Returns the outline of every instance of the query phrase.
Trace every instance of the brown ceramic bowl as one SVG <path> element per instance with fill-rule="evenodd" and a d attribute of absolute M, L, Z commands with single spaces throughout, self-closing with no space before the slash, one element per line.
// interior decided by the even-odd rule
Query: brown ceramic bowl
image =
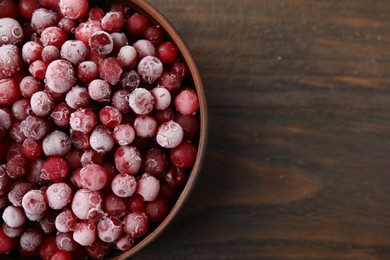
<path fill-rule="evenodd" d="M 207 138 L 207 110 L 205 94 L 199 73 L 196 65 L 188 48 L 176 30 L 160 12 L 145 0 L 123 0 L 121 1 L 112 1 L 115 3 L 120 3 L 129 6 L 134 10 L 147 16 L 153 24 L 158 24 L 163 28 L 167 37 L 178 47 L 181 59 L 189 67 L 189 82 L 196 91 L 198 95 L 200 108 L 198 114 L 200 121 L 200 131 L 198 141 L 198 145 L 197 158 L 195 164 L 192 169 L 186 184 L 167 217 L 153 230 L 149 233 L 130 250 L 124 253 L 116 252 L 111 255 L 111 259 L 127 259 L 141 250 L 155 239 L 158 235 L 162 233 L 169 223 L 171 223 L 178 212 L 185 202 L 194 186 L 200 171 L 202 163 L 204 158 Z M 107 6 L 107 1 L 96 1 L 102 3 L 102 6 Z M 112 4 L 111 0 L 108 4 Z"/>

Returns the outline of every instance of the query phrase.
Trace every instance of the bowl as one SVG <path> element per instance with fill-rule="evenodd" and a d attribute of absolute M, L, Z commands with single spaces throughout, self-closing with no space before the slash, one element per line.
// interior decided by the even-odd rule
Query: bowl
<path fill-rule="evenodd" d="M 146 1 L 142 0 L 134 0 L 130 1 L 115 1 L 113 2 L 129 6 L 134 10 L 147 16 L 153 24 L 160 25 L 163 29 L 166 35 L 177 47 L 179 51 L 179 55 L 184 63 L 188 66 L 189 72 L 187 77 L 189 77 L 193 88 L 195 89 L 198 95 L 199 103 L 199 110 L 198 114 L 200 122 L 200 129 L 197 147 L 197 156 L 196 161 L 190 173 L 186 184 L 167 217 L 153 230 L 148 234 L 144 238 L 128 251 L 120 254 L 116 252 L 112 255 L 112 259 L 126 259 L 140 251 L 148 245 L 159 236 L 174 219 L 176 217 L 188 198 L 195 185 L 197 179 L 200 173 L 205 154 L 207 139 L 207 122 L 208 118 L 206 100 L 204 89 L 198 69 L 190 51 L 181 37 L 174 27 L 172 25 L 156 8 Z"/>

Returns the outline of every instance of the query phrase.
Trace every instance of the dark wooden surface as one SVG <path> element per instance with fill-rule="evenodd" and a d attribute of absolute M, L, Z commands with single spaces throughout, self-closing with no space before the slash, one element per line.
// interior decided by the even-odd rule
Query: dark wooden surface
<path fill-rule="evenodd" d="M 205 163 L 194 193 L 176 219 L 159 238 L 133 259 L 390 259 L 390 1 L 384 0 L 169 0 L 150 0 L 173 24 L 187 43 L 197 63 L 204 82 L 209 108 L 209 143 Z"/>

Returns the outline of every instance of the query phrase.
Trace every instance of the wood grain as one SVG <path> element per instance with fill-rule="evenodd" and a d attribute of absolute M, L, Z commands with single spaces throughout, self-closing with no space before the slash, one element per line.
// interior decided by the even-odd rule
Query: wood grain
<path fill-rule="evenodd" d="M 173 24 L 187 43 L 199 67 L 206 90 L 209 107 L 209 143 L 204 167 L 195 191 L 185 207 L 164 234 L 133 259 L 390 259 L 390 14 L 390 2 L 382 0 L 342 0 L 338 1 L 312 0 L 150 0 Z"/>

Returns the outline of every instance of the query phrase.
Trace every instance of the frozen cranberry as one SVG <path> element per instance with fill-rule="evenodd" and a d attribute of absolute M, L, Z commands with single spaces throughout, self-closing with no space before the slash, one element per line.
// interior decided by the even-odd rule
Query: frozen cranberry
<path fill-rule="evenodd" d="M 156 140 L 159 145 L 165 148 L 173 148 L 177 146 L 182 142 L 184 133 L 182 127 L 177 123 L 173 121 L 169 121 L 164 123 L 159 127 L 156 138 Z"/>
<path fill-rule="evenodd" d="M 55 224 L 55 220 L 58 214 L 58 212 L 53 210 L 48 209 L 45 215 L 42 219 L 39 220 L 39 223 L 41 228 L 45 234 L 49 234 L 55 232 L 56 230 Z"/>
<path fill-rule="evenodd" d="M 150 138 L 156 135 L 158 126 L 157 121 L 152 117 L 148 115 L 141 115 L 136 118 L 134 122 L 134 128 L 137 135 L 138 136 L 142 138 Z"/>
<path fill-rule="evenodd" d="M 129 99 L 129 103 L 130 107 L 136 114 L 143 115 L 150 113 L 153 109 L 154 103 L 154 99 L 152 95 L 147 89 L 142 88 L 138 88 L 136 89 L 130 93 Z"/>
<path fill-rule="evenodd" d="M 11 190 L 13 182 L 14 182 L 6 173 L 6 167 L 4 166 L 0 166 L 0 196 L 2 196 L 6 194 Z"/>
<path fill-rule="evenodd" d="M 158 46 L 163 40 L 164 36 L 164 34 L 160 26 L 158 25 L 153 25 L 147 27 L 144 32 L 144 38 L 154 44 L 154 46 Z"/>
<path fill-rule="evenodd" d="M 71 254 L 66 251 L 62 250 L 59 250 L 57 251 L 52 255 L 51 260 L 72 260 L 72 258 Z"/>
<path fill-rule="evenodd" d="M 141 158 L 140 153 L 136 147 L 128 146 L 121 146 L 116 150 L 115 155 L 115 164 L 118 171 L 122 173 L 127 173 L 133 175 L 137 173 L 140 168 L 141 164 Z"/>
<path fill-rule="evenodd" d="M 68 205 L 71 201 L 72 197 L 72 191 L 69 185 L 63 182 L 58 182 L 60 183 L 55 183 L 50 185 L 47 189 L 46 191 L 46 195 L 49 207 L 53 209 L 61 209 Z M 64 232 L 66 231 L 61 231 Z"/>
<path fill-rule="evenodd" d="M 137 188 L 136 192 L 141 195 L 144 199 L 144 201 L 153 201 L 157 196 L 159 192 L 160 186 L 160 184 L 158 180 L 153 176 L 146 174 L 144 174 L 138 179 L 137 184 Z"/>
<path fill-rule="evenodd" d="M 99 165 L 95 164 L 89 164 L 87 165 L 81 169 L 80 174 L 80 183 L 82 188 L 85 188 L 91 190 L 99 190 L 103 188 L 106 184 L 107 182 L 107 174 L 103 167 Z"/>
<path fill-rule="evenodd" d="M 0 2 L 0 18 L 9 17 L 16 19 L 18 18 L 18 7 L 16 3 L 14 1 L 10 0 L 4 0 Z"/>
<path fill-rule="evenodd" d="M 12 44 L 16 45 L 22 42 L 23 38 L 23 31 L 22 27 L 17 20 L 7 17 L 5 18 L 0 18 L 0 29 L 1 27 L 0 34 L 0 45 L 8 44 Z"/>
<path fill-rule="evenodd" d="M 29 138 L 33 140 L 40 140 L 47 134 L 49 129 L 46 120 L 42 118 L 33 116 L 29 116 L 24 120 L 22 121 L 20 127 L 25 137 Z"/>
<path fill-rule="evenodd" d="M 74 130 L 79 131 L 85 133 L 89 133 L 93 130 L 97 123 L 97 118 L 94 112 L 90 109 L 78 109 L 77 111 L 71 114 L 70 123 L 71 128 Z"/>
<path fill-rule="evenodd" d="M 128 45 L 128 40 L 125 34 L 121 32 L 115 32 L 110 34 L 113 40 L 113 50 L 111 53 L 112 56 L 118 55 L 119 52 L 121 48 Z"/>
<path fill-rule="evenodd" d="M 36 215 L 43 214 L 47 209 L 47 203 L 46 201 L 44 192 L 40 190 L 29 190 L 23 197 L 22 202 L 22 206 L 24 210 L 27 214 L 31 214 Z"/>
<path fill-rule="evenodd" d="M 189 168 L 193 166 L 195 162 L 196 158 L 197 151 L 195 146 L 192 143 L 188 142 L 182 142 L 180 145 L 174 148 L 170 151 L 170 158 L 173 164 L 178 167 L 181 168 Z"/>
<path fill-rule="evenodd" d="M 44 8 L 40 8 L 33 12 L 31 20 L 31 24 L 34 30 L 38 32 L 38 33 L 42 33 L 45 29 L 51 26 L 56 26 L 59 20 L 59 17 L 57 12 Z"/>
<path fill-rule="evenodd" d="M 8 129 L 8 133 L 9 137 L 13 139 L 15 142 L 19 143 L 23 142 L 26 137 L 23 132 L 22 129 L 22 122 L 18 120 L 13 120 L 13 121 L 10 128 Z"/>
<path fill-rule="evenodd" d="M 57 156 L 49 156 L 44 162 L 43 167 L 41 173 L 41 178 L 47 180 L 54 182 L 59 182 L 65 180 L 69 173 L 69 167 L 65 159 L 62 158 Z"/>
<path fill-rule="evenodd" d="M 125 20 L 123 17 L 123 14 L 120 12 L 109 12 L 105 14 L 101 21 L 101 24 L 104 30 L 111 33 L 121 31 L 124 26 L 126 21 Z"/>
<path fill-rule="evenodd" d="M 4 79 L 8 77 L 10 77 L 14 75 L 21 69 L 22 65 L 22 57 L 21 52 L 17 46 L 13 45 L 4 45 L 0 47 L 0 79 Z M 8 79 L 6 80 L 10 80 L 12 79 Z"/>
<path fill-rule="evenodd" d="M 3 229 L 4 234 L 10 238 L 18 238 L 22 235 L 25 230 L 25 225 L 23 225 L 20 227 L 15 228 L 11 227 L 10 227 L 5 223 L 3 221 L 2 227 L 2 231 Z M 0 241 L 3 241 L 1 238 L 0 239 Z"/>
<path fill-rule="evenodd" d="M 35 93 L 44 89 L 40 81 L 37 79 L 31 76 L 27 76 L 23 78 L 20 83 L 19 86 L 22 96 L 29 99 Z"/>
<path fill-rule="evenodd" d="M 8 194 L 8 199 L 10 203 L 16 207 L 21 207 L 22 205 L 22 199 L 25 194 L 29 191 L 33 189 L 34 189 L 34 185 L 32 183 L 24 181 L 23 181 L 16 183 Z"/>
<path fill-rule="evenodd" d="M 116 108 L 112 106 L 107 106 L 103 108 L 102 108 L 99 113 L 99 118 L 101 122 L 104 126 L 112 128 L 115 127 L 121 123 L 122 119 L 122 115 L 120 111 Z"/>
<path fill-rule="evenodd" d="M 63 18 L 59 21 L 58 26 L 67 34 L 74 34 L 77 27 L 78 26 L 78 22 L 76 20 L 67 18 Z"/>
<path fill-rule="evenodd" d="M 4 106 L 11 105 L 19 99 L 20 95 L 20 90 L 16 81 L 12 79 L 4 79 L 0 80 L 0 106 Z"/>
<path fill-rule="evenodd" d="M 46 238 L 41 247 L 39 255 L 42 260 L 51 260 L 51 258 L 58 250 L 56 243 L 56 237 L 54 236 L 49 236 L 51 237 Z"/>
<path fill-rule="evenodd" d="M 79 64 L 80 63 L 85 60 L 88 53 L 88 50 L 86 46 L 82 41 L 78 40 L 68 40 L 62 45 L 61 49 L 60 54 L 62 58 L 69 61 L 75 65 Z"/>
<path fill-rule="evenodd" d="M 151 148 L 144 153 L 142 163 L 143 161 L 142 168 L 143 172 L 146 172 L 155 177 L 159 179 L 164 176 L 167 172 L 169 167 L 167 154 L 161 149 L 157 148 Z"/>
<path fill-rule="evenodd" d="M 55 104 L 53 100 L 51 99 L 47 93 L 43 91 L 38 91 L 40 92 L 37 92 L 32 95 L 30 103 L 32 111 L 38 116 L 42 116 L 43 117 L 49 115 L 54 108 Z"/>
<path fill-rule="evenodd" d="M 141 194 L 136 193 L 127 200 L 127 207 L 130 212 L 139 212 L 144 211 L 145 203 L 145 202 Z"/>
<path fill-rule="evenodd" d="M 33 41 L 29 41 L 25 43 L 22 48 L 22 57 L 25 63 L 30 64 L 37 60 L 41 59 L 41 55 L 43 48 L 39 43 Z"/>
<path fill-rule="evenodd" d="M 18 4 L 19 9 L 19 13 L 20 13 L 22 17 L 28 20 L 31 20 L 33 12 L 41 7 L 38 0 L 20 0 Z"/>
<path fill-rule="evenodd" d="M 89 45 L 92 52 L 99 55 L 107 55 L 111 53 L 113 49 L 113 40 L 110 34 L 104 31 L 96 31 L 98 32 L 93 33 L 91 37 L 89 39 Z"/>
<path fill-rule="evenodd" d="M 74 19 L 79 19 L 86 15 L 88 11 L 89 4 L 87 0 L 60 0 L 59 3 L 59 8 L 61 13 L 65 18 Z"/>
<path fill-rule="evenodd" d="M 8 254 L 16 247 L 18 243 L 18 239 L 8 237 L 4 232 L 3 229 L 0 228 L 0 242 L 1 240 L 0 247 L 0 254 Z"/>
<path fill-rule="evenodd" d="M 74 195 L 71 206 L 73 212 L 79 219 L 86 220 L 97 221 L 101 219 L 103 212 L 101 208 L 102 204 L 102 196 L 98 191 L 94 191 L 86 189 L 79 189 Z"/>
<path fill-rule="evenodd" d="M 177 60 L 172 64 L 171 69 L 171 71 L 178 76 L 183 79 L 187 76 L 188 72 L 188 67 L 183 63 L 178 60 Z"/>
<path fill-rule="evenodd" d="M 129 46 L 127 45 L 120 48 L 118 55 L 118 59 L 122 66 L 126 68 L 134 68 L 137 63 L 138 60 L 137 51 L 133 46 Z"/>
<path fill-rule="evenodd" d="M 107 81 L 99 79 L 94 79 L 96 80 L 91 81 L 89 85 L 88 86 L 88 91 L 89 95 L 91 98 L 92 99 L 99 102 L 106 102 L 110 100 L 111 90 L 110 86 L 107 82 Z"/>
<path fill-rule="evenodd" d="M 155 88 L 154 88 L 150 91 L 153 96 L 155 101 L 154 106 L 155 109 L 160 110 L 164 110 L 168 108 L 171 103 L 171 95 L 169 91 L 166 88 L 162 87 L 157 87 Z"/>
<path fill-rule="evenodd" d="M 101 21 L 105 14 L 103 10 L 103 9 L 100 8 L 95 6 L 96 7 L 93 7 L 89 9 L 88 18 L 91 20 Z"/>
<path fill-rule="evenodd" d="M 37 229 L 33 228 L 29 229 L 28 229 L 21 235 L 20 240 L 20 245 L 21 251 L 22 256 L 31 257 L 35 256 L 39 254 L 39 250 L 44 241 L 44 237 L 42 233 L 42 232 Z"/>
<path fill-rule="evenodd" d="M 111 102 L 113 107 L 117 108 L 121 113 L 127 113 L 131 111 L 131 109 L 129 105 L 129 98 L 130 92 L 126 90 L 117 90 L 112 96 Z"/>
<path fill-rule="evenodd" d="M 84 108 L 88 106 L 90 102 L 90 97 L 86 88 L 75 85 L 66 95 L 65 98 L 66 103 L 73 109 Z"/>
<path fill-rule="evenodd" d="M 133 46 L 136 50 L 140 59 L 141 59 L 147 56 L 156 56 L 156 50 L 153 44 L 149 41 L 144 39 L 141 39 L 139 40 L 133 44 Z"/>
<path fill-rule="evenodd" d="M 6 171 L 8 176 L 14 179 L 18 179 L 26 176 L 29 170 L 29 163 L 28 158 L 21 154 L 13 156 L 11 159 L 9 159 L 6 165 Z"/>
<path fill-rule="evenodd" d="M 90 37 L 96 32 L 99 31 L 103 30 L 102 29 L 100 22 L 95 20 L 88 20 L 87 22 L 83 23 L 82 23 L 76 28 L 75 33 L 75 37 L 76 39 L 81 41 L 88 47 L 90 47 L 88 42 Z"/>
<path fill-rule="evenodd" d="M 6 131 L 7 130 L 11 127 L 12 121 L 11 114 L 6 111 L 7 110 L 1 109 L 0 110 L 0 130 Z M 21 109 L 19 109 L 23 111 L 16 111 L 16 115 L 19 117 L 24 117 L 19 115 L 22 113 L 23 113 L 24 116 L 23 109 L 22 107 Z M 15 103 L 12 110 L 14 110 L 15 104 L 19 104 L 17 103 Z M 16 119 L 17 118 L 18 120 L 18 118 L 14 115 Z M 15 114 L 14 112 L 12 113 Z M 21 105 L 23 105 L 22 103 Z M 16 107 L 18 107 L 17 105 Z"/>
<path fill-rule="evenodd" d="M 74 171 L 75 170 L 82 167 L 81 161 L 82 151 L 74 149 L 70 151 L 67 156 L 66 159 L 68 162 L 68 163 L 70 170 Z"/>
<path fill-rule="evenodd" d="M 103 241 L 109 243 L 113 242 L 118 239 L 122 232 L 122 222 L 118 219 L 114 217 L 105 217 L 99 221 L 98 226 L 97 224 L 98 234 L 99 238 Z"/>
<path fill-rule="evenodd" d="M 56 237 L 56 244 L 58 248 L 59 249 L 64 250 L 69 252 L 74 251 L 78 248 L 79 245 L 74 241 L 72 232 L 62 233 L 64 232 L 57 232 Z"/>
<path fill-rule="evenodd" d="M 190 89 L 186 89 L 179 93 L 176 97 L 174 101 L 177 112 L 178 110 L 181 114 L 188 115 L 195 114 L 199 107 L 199 103 L 197 95 L 194 91 Z"/>
<path fill-rule="evenodd" d="M 138 72 L 144 82 L 151 84 L 157 80 L 158 79 L 159 79 L 162 74 L 163 70 L 163 66 L 160 60 L 157 58 L 153 56 L 146 56 L 139 62 L 138 67 Z"/>
<path fill-rule="evenodd" d="M 172 93 L 175 93 L 181 86 L 181 82 L 182 78 L 176 74 L 172 72 L 163 72 L 159 81 L 159 85 L 166 88 L 167 89 Z"/>
<path fill-rule="evenodd" d="M 122 251 L 127 251 L 131 249 L 133 247 L 134 243 L 134 238 L 132 238 L 132 236 L 127 235 L 123 235 L 115 242 L 117 249 L 118 249 Z"/>
<path fill-rule="evenodd" d="M 45 137 L 42 143 L 43 150 L 46 156 L 51 156 L 55 155 L 60 156 L 64 156 L 70 151 L 71 147 L 71 140 L 69 136 L 65 133 L 61 131 L 53 131 Z"/>
<path fill-rule="evenodd" d="M 33 140 L 27 138 L 27 139 L 24 140 L 22 146 L 22 152 L 24 156 L 30 159 L 36 159 L 40 157 L 42 155 L 43 151 L 42 146 L 42 142 Z"/>
<path fill-rule="evenodd" d="M 71 210 L 65 210 L 60 213 L 57 216 L 55 220 L 55 225 L 56 229 L 60 232 L 65 232 L 63 233 L 69 232 L 74 230 L 77 223 L 77 218 L 73 213 Z"/>
<path fill-rule="evenodd" d="M 121 124 L 117 126 L 116 126 L 113 131 L 113 137 L 116 142 L 120 145 L 122 146 L 124 145 L 128 145 L 132 143 L 135 137 L 135 132 L 133 127 L 127 124 Z"/>
<path fill-rule="evenodd" d="M 73 239 L 78 243 L 83 246 L 87 246 L 92 245 L 95 241 L 97 237 L 97 232 L 96 225 L 93 223 L 85 221 L 83 221 L 77 224 L 76 223 L 75 229 L 73 235 Z"/>
<path fill-rule="evenodd" d="M 37 60 L 30 64 L 29 69 L 30 74 L 34 77 L 40 79 L 44 79 L 47 68 L 47 63 L 42 60 Z"/>
<path fill-rule="evenodd" d="M 15 228 L 21 227 L 25 222 L 26 221 L 26 217 L 22 208 L 10 205 L 3 211 L 2 218 L 5 223 L 10 227 Z"/>
<path fill-rule="evenodd" d="M 148 218 L 146 214 L 142 212 L 133 212 L 126 215 L 124 220 L 123 223 L 123 230 L 129 235 L 135 238 L 145 235 L 148 230 L 149 226 Z"/>
<path fill-rule="evenodd" d="M 195 135 L 199 132 L 199 129 L 200 125 L 199 120 L 196 116 L 192 115 L 175 114 L 174 121 L 181 125 L 183 129 L 184 133 L 184 138 L 185 140 L 189 140 L 193 139 Z"/>
<path fill-rule="evenodd" d="M 123 71 L 119 62 L 116 58 L 111 57 L 102 61 L 99 66 L 99 74 L 101 78 L 105 80 L 112 85 L 116 85 L 119 81 L 122 73 Z"/>
<path fill-rule="evenodd" d="M 42 32 L 41 37 L 41 39 L 40 39 L 43 45 L 43 46 L 52 45 L 58 48 L 60 48 L 64 43 L 67 39 L 66 33 L 60 28 L 56 26 L 52 26 L 47 28 Z"/>
<path fill-rule="evenodd" d="M 54 109 L 50 116 L 52 120 L 57 126 L 62 128 L 69 127 L 70 117 L 71 113 L 75 112 L 74 111 L 69 105 L 63 102 L 61 103 L 59 103 Z"/>
<path fill-rule="evenodd" d="M 27 118 L 27 116 L 31 114 L 32 111 L 29 100 L 25 99 L 21 99 L 17 101 L 12 105 L 12 113 L 15 118 L 19 120 L 23 120 Z M 7 129 L 10 127 L 11 123 L 11 119 L 7 113 L 4 114 L 0 108 L 0 128 Z M 9 122 L 9 125 L 8 123 L 4 125 L 4 122 Z M 9 126 L 5 128 L 4 126 Z"/>
<path fill-rule="evenodd" d="M 126 211 L 126 199 L 115 195 L 114 193 L 110 193 L 104 197 L 102 206 L 104 211 L 108 214 L 112 216 L 116 216 L 121 217 Z"/>
<path fill-rule="evenodd" d="M 70 90 L 74 86 L 76 82 L 75 73 L 73 67 L 71 63 L 65 60 L 56 60 L 51 62 L 48 67 L 46 73 L 46 83 L 49 88 L 55 92 L 60 93 L 64 93 Z"/>
<path fill-rule="evenodd" d="M 148 202 L 146 202 L 145 211 L 149 218 L 149 220 L 156 222 L 160 222 L 163 221 L 168 214 L 169 212 L 169 208 L 166 200 L 165 200 L 161 198 L 156 198 L 155 200 Z"/>
<path fill-rule="evenodd" d="M 41 55 L 44 62 L 49 63 L 60 58 L 60 52 L 58 48 L 52 45 L 48 45 L 43 48 Z"/>
<path fill-rule="evenodd" d="M 121 87 L 126 90 L 131 91 L 132 91 L 137 88 L 140 84 L 140 77 L 138 73 L 134 70 L 130 70 L 123 73 L 119 82 L 120 87 Z"/>
<path fill-rule="evenodd" d="M 145 31 L 149 24 L 148 18 L 142 14 L 136 13 L 134 14 L 128 18 L 126 25 L 126 28 L 128 32 L 131 36 L 139 37 L 143 35 L 144 31 Z"/>
<path fill-rule="evenodd" d="M 77 70 L 77 75 L 80 80 L 87 83 L 92 81 L 96 79 L 99 75 L 98 66 L 92 61 L 84 61 L 79 64 Z"/>
<path fill-rule="evenodd" d="M 111 184 L 111 188 L 112 190 L 117 196 L 122 197 L 129 197 L 133 195 L 136 189 L 136 185 L 137 185 L 136 181 L 134 177 L 130 175 L 125 173 L 122 173 L 115 176 Z"/>
<path fill-rule="evenodd" d="M 58 6 L 59 0 L 39 0 L 39 3 L 43 6 L 54 10 L 58 10 Z"/>
<path fill-rule="evenodd" d="M 95 242 L 91 245 L 86 247 L 86 251 L 89 258 L 93 259 L 97 259 L 101 260 L 105 258 L 105 256 L 107 256 L 112 249 L 112 244 L 103 242 L 98 237 Z"/>
<path fill-rule="evenodd" d="M 169 42 L 164 42 L 157 46 L 156 56 L 160 59 L 161 62 L 165 63 L 170 64 L 176 61 L 178 54 L 178 50 L 176 46 L 171 42 L 167 41 Z"/>
<path fill-rule="evenodd" d="M 174 188 L 178 189 L 182 187 L 184 185 L 187 178 L 187 176 L 183 169 L 176 167 L 172 166 L 169 170 L 164 177 L 165 182 L 171 187 Z"/>

